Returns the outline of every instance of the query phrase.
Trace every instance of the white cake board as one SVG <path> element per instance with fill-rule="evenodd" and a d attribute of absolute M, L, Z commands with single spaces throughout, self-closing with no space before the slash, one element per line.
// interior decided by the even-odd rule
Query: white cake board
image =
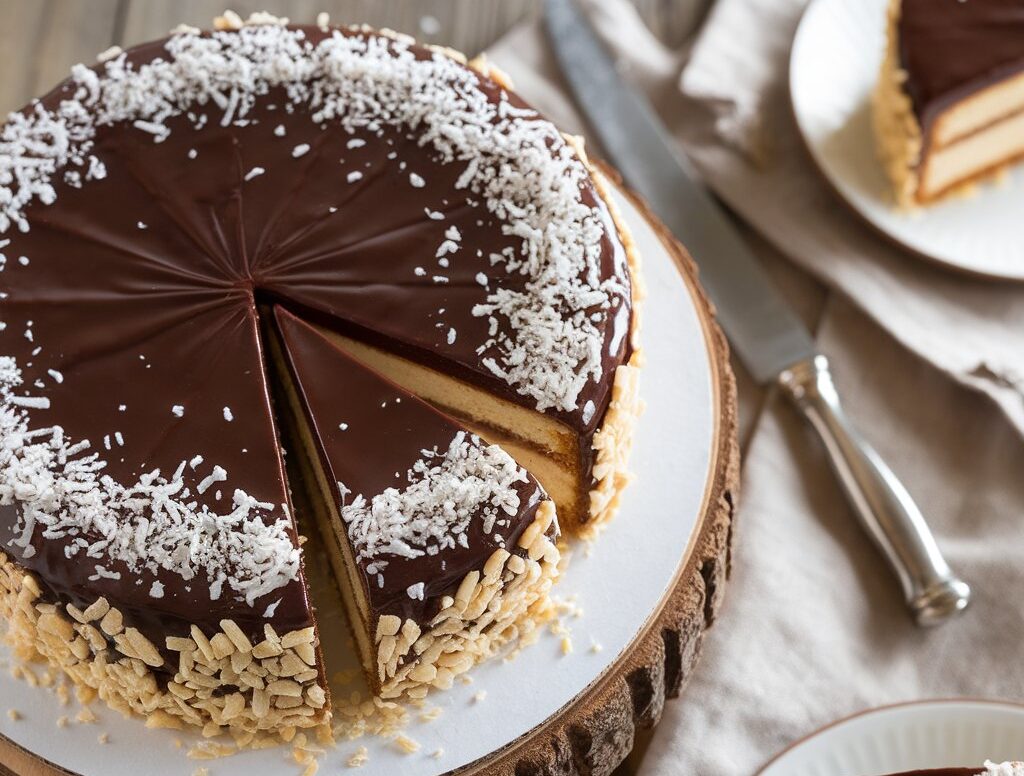
<path fill-rule="evenodd" d="M 616 665 L 672 590 L 689 553 L 704 506 L 711 475 L 717 411 L 712 384 L 712 356 L 693 296 L 674 259 L 638 209 L 617 189 L 612 195 L 633 233 L 642 259 L 648 294 L 643 307 L 642 344 L 647 356 L 640 387 L 648 408 L 638 424 L 631 466 L 638 478 L 625 494 L 619 515 L 587 553 L 575 546 L 568 570 L 555 589 L 556 596 L 575 599 L 584 616 L 564 620 L 572 632 L 573 653 L 562 655 L 560 638 L 547 632 L 510 662 L 494 660 L 471 671 L 474 683 L 431 694 L 426 705 L 443 707 L 443 714 L 433 722 L 419 722 L 415 708 L 405 734 L 422 745 L 417 754 L 404 754 L 390 741 L 373 737 L 341 742 L 320 759 L 321 773 L 344 773 L 346 761 L 360 745 L 370 750 L 367 764 L 357 772 L 369 776 L 426 776 L 460 768 L 484 758 L 542 725 Z M 145 729 L 142 719 L 127 719 L 96 702 L 92 707 L 100 721 L 57 728 L 57 719 L 77 712 L 79 706 L 62 707 L 53 693 L 12 678 L 8 670 L 0 670 L 0 735 L 52 765 L 83 776 L 182 776 L 204 765 L 213 776 L 302 773 L 287 747 L 245 752 L 225 759 L 201 762 L 187 758 L 186 750 L 201 738 L 177 731 Z M 347 640 L 341 616 L 320 613 L 326 652 Z M 17 709 L 22 719 L 9 719 L 7 709 Z M 108 734 L 110 743 L 100 745 L 98 736 Z M 0 661 L 10 657 L 0 646 Z M 431 755 L 442 748 L 440 759 Z"/>

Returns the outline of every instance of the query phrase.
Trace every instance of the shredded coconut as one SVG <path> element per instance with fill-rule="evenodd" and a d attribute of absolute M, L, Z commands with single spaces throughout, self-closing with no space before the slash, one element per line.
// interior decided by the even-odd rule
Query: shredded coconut
<path fill-rule="evenodd" d="M 459 545 L 463 547 L 471 521 L 480 520 L 486 533 L 500 516 L 515 516 L 521 507 L 517 484 L 527 482 L 527 473 L 506 452 L 494 445 L 484 445 L 477 436 L 458 431 L 446 451 L 423 450 L 423 457 L 407 473 L 408 485 L 402 489 L 392 487 L 368 500 L 361 494 L 342 506 L 341 515 L 359 559 L 373 560 L 388 555 L 415 558 Z M 342 485 L 342 499 L 351 492 Z"/>
<path fill-rule="evenodd" d="M 1009 762 L 997 763 L 990 761 L 985 761 L 986 772 L 985 776 L 1024 776 L 1024 762 Z"/>
<path fill-rule="evenodd" d="M 35 555 L 33 540 L 37 535 L 47 539 L 75 538 L 65 549 L 69 558 L 106 559 L 103 564 L 95 564 L 95 577 L 120 578 L 121 572 L 110 570 L 110 562 L 124 565 L 131 573 L 169 571 L 189 581 L 201 573 L 211 580 L 219 578 L 250 605 L 261 596 L 298 578 L 299 552 L 289 536 L 287 520 L 270 518 L 275 505 L 263 503 L 235 489 L 230 512 L 218 514 L 189 497 L 182 475 L 185 461 L 169 479 L 158 468 L 143 475 L 128 488 L 102 473 L 106 465 L 85 441 L 73 443 L 59 426 L 31 428 L 23 400 L 14 394 L 23 380 L 14 358 L 0 357 L 0 505 L 21 505 L 11 547 L 25 559 Z M 226 472 L 218 468 L 203 482 L 225 480 Z"/>

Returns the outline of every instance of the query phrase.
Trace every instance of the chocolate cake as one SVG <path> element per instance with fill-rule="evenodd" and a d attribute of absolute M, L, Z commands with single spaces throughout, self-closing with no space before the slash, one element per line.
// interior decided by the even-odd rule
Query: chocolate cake
<path fill-rule="evenodd" d="M 878 148 L 899 202 L 902 206 L 928 204 L 969 183 L 987 177 L 1024 156 L 1024 3 L 1019 0 L 891 0 L 887 51 L 874 98 L 874 117 Z"/>
<path fill-rule="evenodd" d="M 298 27 L 260 13 L 244 25 L 230 15 L 212 33 L 182 27 L 163 40 L 107 55 L 7 119 L 0 135 L 0 619 L 21 656 L 46 658 L 118 709 L 146 714 L 152 724 L 190 724 L 244 735 L 323 723 L 330 713 L 298 532 L 290 492 L 303 487 L 345 558 L 338 565 L 359 633 L 376 689 L 394 695 L 440 686 L 534 618 L 554 574 L 552 499 L 564 528 L 584 532 L 612 516 L 623 486 L 633 421 L 637 413 L 637 257 L 582 149 L 524 103 L 489 65 L 368 28 Z M 384 546 L 378 517 L 408 518 L 408 508 L 432 530 L 410 545 L 407 526 Z M 402 399 L 402 408 L 365 409 L 341 386 L 365 385 Z M 457 518 L 440 520 L 429 492 L 435 479 L 463 497 Z M 306 460 L 302 481 L 286 477 L 281 436 Z M 443 408 L 449 418 L 426 409 L 413 395 Z M 294 405 L 270 399 L 290 387 Z M 402 553 L 439 551 L 414 561 Z M 275 370 L 268 345 L 282 353 Z"/>
<path fill-rule="evenodd" d="M 537 481 L 498 446 L 488 444 L 400 388 L 347 357 L 318 331 L 278 308 L 277 358 L 287 372 L 282 381 L 293 418 L 289 426 L 298 438 L 289 448 L 301 454 L 305 491 L 319 493 L 315 508 L 321 536 L 327 537 L 331 561 L 342 587 L 350 622 L 372 685 L 383 697 L 423 696 L 430 686 L 448 687 L 454 677 L 505 643 L 518 628 L 533 625 L 526 615 L 531 606 L 542 607 L 558 569 L 556 510 Z"/>

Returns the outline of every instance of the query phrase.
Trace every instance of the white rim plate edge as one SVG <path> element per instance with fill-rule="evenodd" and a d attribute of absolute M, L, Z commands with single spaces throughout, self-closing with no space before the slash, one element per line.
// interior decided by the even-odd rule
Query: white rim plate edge
<path fill-rule="evenodd" d="M 339 769 L 360 744 L 368 747 L 370 758 L 359 773 L 426 776 L 470 765 L 531 733 L 610 672 L 663 604 L 691 552 L 712 474 L 719 408 L 715 391 L 711 349 L 693 291 L 653 226 L 616 186 L 612 194 L 639 248 L 648 292 L 642 312 L 646 361 L 640 385 L 648 409 L 637 425 L 631 468 L 640 475 L 624 496 L 621 512 L 586 556 L 578 550 L 556 592 L 562 598 L 576 594 L 585 617 L 566 622 L 573 629 L 574 654 L 560 657 L 560 639 L 547 633 L 509 664 L 494 660 L 473 670 L 474 683 L 431 695 L 429 702 L 444 709 L 440 720 L 423 724 L 413 715 L 407 734 L 421 743 L 421 750 L 410 757 L 379 737 L 343 742 L 321 759 L 322 769 Z M 210 764 L 187 759 L 184 752 L 199 738 L 176 731 L 144 729 L 140 719 L 125 719 L 98 703 L 92 707 L 100 719 L 97 725 L 74 724 L 58 731 L 57 718 L 77 711 L 61 707 L 54 695 L 12 678 L 7 670 L 0 670 L 0 736 L 51 764 L 76 774 L 114 776 L 176 776 L 206 764 L 216 776 L 252 776 L 257 773 L 279 773 L 288 749 L 251 750 Z M 544 682 L 532 682 L 524 694 L 522 676 L 544 676 Z M 23 714 L 18 722 L 6 717 L 11 707 Z M 108 745 L 97 745 L 98 734 L 109 733 Z M 475 704 L 474 694 L 486 690 L 486 700 Z M 588 650 L 591 641 L 604 647 L 599 653 Z M 432 751 L 443 748 L 444 757 L 433 760 Z M 0 645 L 0 667 L 8 653 Z"/>
<path fill-rule="evenodd" d="M 866 710 L 834 722 L 793 744 L 766 764 L 755 776 L 877 776 L 918 769 L 982 765 L 988 758 L 997 762 L 1024 758 L 1024 705 L 1004 701 L 973 699 L 940 699 L 894 704 Z"/>
<path fill-rule="evenodd" d="M 953 198 L 910 213 L 895 210 L 885 176 L 876 156 L 870 117 L 870 94 L 876 82 L 884 50 L 887 0 L 812 0 L 800 21 L 791 50 L 789 68 L 790 97 L 797 125 L 815 164 L 843 200 L 875 228 L 916 255 L 974 275 L 1024 282 L 1024 240 L 1020 240 L 1020 213 L 1024 203 L 1024 169 L 1017 165 L 1002 182 L 981 184 L 975 196 Z"/>

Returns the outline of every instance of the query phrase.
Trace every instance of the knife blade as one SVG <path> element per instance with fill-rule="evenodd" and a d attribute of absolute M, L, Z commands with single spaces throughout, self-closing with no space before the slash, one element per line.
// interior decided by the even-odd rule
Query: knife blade
<path fill-rule="evenodd" d="M 690 163 L 676 149 L 673 141 L 647 99 L 624 82 L 614 62 L 573 0 L 545 0 L 544 23 L 555 57 L 590 128 L 627 184 L 644 196 L 652 210 L 686 246 L 700 268 L 702 282 L 717 309 L 717 316 L 738 356 L 758 382 L 778 384 L 819 435 L 833 469 L 856 516 L 883 553 L 902 585 L 904 597 L 918 625 L 937 625 L 968 606 L 971 589 L 951 571 L 915 502 L 875 450 L 858 434 L 843 411 L 825 357 L 819 353 L 810 333 L 782 298 L 726 214 L 700 182 Z"/>

